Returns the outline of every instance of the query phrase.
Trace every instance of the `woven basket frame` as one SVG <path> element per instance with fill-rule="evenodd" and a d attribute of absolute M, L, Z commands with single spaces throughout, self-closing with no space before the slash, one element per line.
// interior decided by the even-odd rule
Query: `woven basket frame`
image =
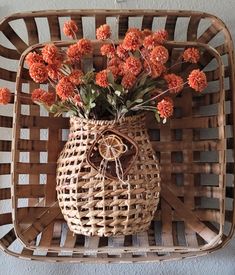
<path fill-rule="evenodd" d="M 10 254 L 17 256 L 17 253 L 8 248 L 15 240 L 21 239 L 26 245 L 18 255 L 22 257 L 45 260 L 76 261 L 122 261 L 126 259 L 130 261 L 151 261 L 180 258 L 210 252 L 226 244 L 232 235 L 234 222 L 234 214 L 233 207 L 224 209 L 224 201 L 226 197 L 233 203 L 233 190 L 232 185 L 225 186 L 225 172 L 229 178 L 233 171 L 233 166 L 229 160 L 225 167 L 223 122 L 224 114 L 224 101 L 231 102 L 231 112 L 226 113 L 226 125 L 233 125 L 233 102 L 232 93 L 234 85 L 232 47 L 230 36 L 222 22 L 212 16 L 199 13 L 181 12 L 146 12 L 143 22 L 145 27 L 152 24 L 154 17 L 167 17 L 166 27 L 173 38 L 176 21 L 181 17 L 190 17 L 188 28 L 188 42 L 184 41 L 181 46 L 200 42 L 206 49 L 206 53 L 201 61 L 203 67 L 213 59 L 217 59 L 218 68 L 207 73 L 210 82 L 219 81 L 219 91 L 197 98 L 188 93 L 183 95 L 184 99 L 176 102 L 177 106 L 181 113 L 167 125 L 158 129 L 159 125 L 154 124 L 153 119 L 148 118 L 148 126 L 153 145 L 159 156 L 163 172 L 163 182 L 172 184 L 162 191 L 161 209 L 155 215 L 155 220 L 148 232 L 127 238 L 122 237 L 114 238 L 92 238 L 80 236 L 72 237 L 68 230 L 64 247 L 66 251 L 71 251 L 73 257 L 59 255 L 64 250 L 60 246 L 63 221 L 55 201 L 55 193 L 50 192 L 55 186 L 54 174 L 50 172 L 55 168 L 53 162 L 64 144 L 62 139 L 59 143 L 54 142 L 61 133 L 61 129 L 68 129 L 68 122 L 63 118 L 41 117 L 37 106 L 32 105 L 29 99 L 25 98 L 18 100 L 17 110 L 15 115 L 18 129 L 29 129 L 30 137 L 28 141 L 14 137 L 16 147 L 14 160 L 17 171 L 14 175 L 14 181 L 18 181 L 17 175 L 29 173 L 29 186 L 15 184 L 13 192 L 13 208 L 15 213 L 13 217 L 16 232 L 21 233 L 23 228 L 26 233 L 16 235 L 13 228 L 4 235 L 1 240 L 2 248 Z M 30 31 L 30 45 L 38 43 L 37 34 L 31 30 L 35 21 L 33 17 L 44 17 L 45 13 L 34 14 L 26 14 L 8 17 L 1 26 L 1 30 L 17 47 L 17 51 L 1 49 L 1 54 L 7 58 L 18 59 L 26 47 L 8 27 L 8 21 L 23 17 L 27 27 Z M 79 16 L 94 15 L 91 11 L 75 11 L 63 12 L 59 11 L 46 13 L 50 27 L 52 40 L 60 40 L 60 34 L 57 22 L 58 18 L 69 13 L 80 23 Z M 201 232 L 204 228 L 186 212 L 181 215 L 174 209 L 181 205 L 178 198 L 184 197 L 184 205 L 195 211 L 197 216 L 210 231 L 218 237 L 215 241 L 211 242 L 212 238 L 205 240 L 195 229 Z M 127 28 L 128 16 L 138 16 L 138 11 L 119 13 L 119 33 L 121 38 Z M 195 163 L 205 151 L 218 151 L 218 159 L 213 163 Z M 211 53 L 206 44 L 221 31 L 225 37 L 224 44 L 217 47 Z M 201 36 L 197 38 L 197 28 L 202 18 L 215 20 Z M 219 106 L 216 113 L 197 117 L 196 112 L 200 106 L 209 108 L 215 105 Z M 96 16 L 97 27 L 104 21 L 106 16 L 118 15 L 118 11 L 112 12 L 97 11 Z M 219 207 L 212 209 L 200 208 L 202 201 L 210 197 L 219 203 Z M 217 138 L 213 137 L 203 140 L 201 130 L 206 128 L 219 129 Z M 27 71 L 23 70 L 21 75 L 18 75 L 18 94 L 22 93 L 27 97 L 21 87 L 28 80 Z M 217 180 L 216 185 L 201 184 L 205 173 L 212 174 Z M 48 150 L 48 165 L 39 164 L 39 151 Z M 19 162 L 19 156 L 22 151 L 30 152 L 30 165 Z M 12 118 L 2 115 L 0 121 L 1 127 L 12 128 Z M 49 125 L 53 125 L 49 132 L 49 141 L 40 140 L 40 129 L 45 129 Z M 14 82 L 17 76 L 2 69 L 1 73 L 2 79 Z M 233 132 L 227 134 L 227 148 L 233 152 L 234 145 Z M 1 198 L 5 201 L 11 198 L 9 187 L 1 189 Z M 225 76 L 219 57 L 227 53 L 228 64 L 225 68 Z M 0 141 L 0 151 L 8 151 L 11 146 L 9 141 Z M 3 224 L 11 224 L 11 213 L 2 213 Z M 30 116 L 25 116 L 19 113 L 23 105 L 28 105 L 30 110 Z M 1 175 L 9 175 L 10 168 L 7 163 L 1 166 Z M 223 76 L 229 80 L 229 88 L 226 88 L 225 101 L 223 94 Z M 47 174 L 47 185 L 39 185 L 40 178 L 39 174 Z M 28 206 L 20 209 L 17 204 L 23 198 L 27 198 Z M 174 59 L 179 53 L 175 44 L 170 58 Z M 39 248 L 44 248 L 47 257 L 36 255 Z M 223 228 L 224 218 L 230 226 L 226 233 Z M 187 243 L 182 246 L 180 239 L 181 230 Z M 179 185 L 179 177 L 184 174 L 184 185 Z M 43 216 L 43 220 L 33 220 L 33 217 Z M 161 241 L 159 242 L 156 234 L 160 230 Z M 100 64 L 100 59 L 97 55 L 94 62 Z M 32 90 L 36 85 L 30 82 L 29 86 Z M 184 156 L 180 163 L 176 158 Z M 215 223 L 221 226 L 213 228 Z M 46 215 L 49 208 L 51 215 Z M 56 123 L 61 126 L 56 129 Z M 207 229 L 205 236 L 209 237 Z M 198 226 L 191 226 L 194 222 Z M 172 202 L 175 206 L 172 211 Z M 171 162 L 175 164 L 173 169 Z M 83 255 L 89 255 L 88 259 Z"/>

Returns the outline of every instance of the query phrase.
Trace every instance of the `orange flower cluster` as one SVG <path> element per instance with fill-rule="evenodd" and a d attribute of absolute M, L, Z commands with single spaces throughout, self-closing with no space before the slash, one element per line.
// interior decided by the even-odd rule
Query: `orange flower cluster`
<path fill-rule="evenodd" d="M 11 99 L 11 93 L 9 89 L 7 88 L 0 88 L 0 104 L 1 104 L 5 105 L 9 103 Z"/>
<path fill-rule="evenodd" d="M 198 49 L 194 48 L 189 48 L 185 50 L 183 54 L 183 60 L 186 62 L 192 63 L 196 63 L 198 62 L 200 58 L 200 54 Z"/>
<path fill-rule="evenodd" d="M 73 96 L 74 92 L 75 86 L 70 80 L 70 78 L 65 76 L 66 77 L 61 78 L 56 86 L 56 92 L 59 97 L 64 101 Z"/>
<path fill-rule="evenodd" d="M 168 89 L 170 90 L 170 93 L 175 93 L 175 94 L 180 92 L 183 88 L 184 82 L 182 78 L 182 77 L 179 76 L 173 73 L 171 74 L 166 74 L 164 77 L 164 78 L 166 81 L 168 85 Z"/>
<path fill-rule="evenodd" d="M 174 105 L 173 104 L 173 100 L 169 97 L 167 97 L 161 100 L 161 101 L 157 103 L 157 109 L 159 114 L 161 118 L 166 118 L 164 119 L 171 117 L 173 114 Z"/>
<path fill-rule="evenodd" d="M 195 69 L 189 74 L 188 81 L 189 86 L 194 89 L 194 90 L 198 92 L 202 92 L 207 86 L 207 80 L 206 76 L 204 72 L 199 70 L 200 69 Z"/>
<path fill-rule="evenodd" d="M 92 42 L 84 38 L 80 39 L 66 49 L 60 49 L 52 43 L 46 45 L 39 51 L 29 53 L 26 58 L 26 62 L 29 67 L 29 74 L 34 81 L 38 83 L 50 82 L 55 88 L 56 94 L 49 93 L 40 89 L 36 89 L 32 94 L 32 98 L 35 102 L 39 102 L 49 106 L 58 103 L 57 107 L 71 106 L 71 111 L 77 110 L 86 112 L 97 106 L 105 105 L 105 99 L 110 110 L 110 102 L 113 102 L 111 108 L 119 107 L 111 113 L 116 113 L 120 110 L 124 110 L 129 106 L 133 106 L 138 110 L 154 110 L 159 114 L 160 118 L 166 119 L 172 116 L 174 107 L 172 98 L 182 91 L 185 84 L 187 84 L 197 92 L 201 92 L 207 85 L 207 81 L 205 73 L 197 69 L 192 71 L 186 79 L 174 73 L 174 64 L 170 67 L 168 62 L 170 55 L 168 51 L 166 42 L 168 38 L 168 34 L 166 30 L 161 30 L 153 31 L 146 29 L 142 31 L 136 28 L 130 28 L 126 33 L 122 42 L 117 45 L 110 39 L 111 35 L 111 29 L 109 25 L 105 24 L 96 29 L 96 38 L 101 41 L 96 45 L 100 45 L 100 53 L 107 62 L 107 66 L 103 66 L 100 71 L 91 70 L 87 72 L 83 71 L 84 63 L 82 60 L 85 56 L 93 53 Z M 196 47 L 186 48 L 181 57 L 183 62 L 196 63 L 200 60 L 200 52 Z M 64 24 L 63 30 L 65 35 L 71 38 L 75 38 L 78 28 L 74 20 L 70 20 Z M 4 101 L 0 96 L 1 102 L 8 102 L 7 92 L 1 92 L 5 97 Z M 158 90 L 157 94 L 153 96 L 153 90 Z M 101 100 L 100 104 L 96 104 L 96 100 Z M 97 51 L 95 50 L 94 55 L 96 60 Z M 98 62 L 94 61 L 95 69 Z M 122 103 L 125 108 L 117 105 Z M 167 94 L 164 99 L 161 94 Z M 95 93 L 101 89 L 102 93 Z M 109 42 L 103 42 L 110 38 Z M 93 113 L 99 113 L 98 109 Z M 126 102 L 133 100 L 130 104 Z M 91 106 L 86 106 L 86 104 L 91 104 Z"/>
<path fill-rule="evenodd" d="M 54 104 L 55 100 L 55 94 L 52 92 L 48 92 L 42 89 L 38 88 L 39 89 L 36 89 L 32 92 L 31 97 L 34 102 L 42 103 L 48 106 L 52 106 L 50 105 Z"/>
<path fill-rule="evenodd" d="M 103 25 L 102 25 L 98 28 L 97 28 L 96 32 L 96 36 L 98 40 L 105 40 L 109 38 L 110 38 L 111 34 L 111 30 L 109 25 L 105 24 Z"/>
<path fill-rule="evenodd" d="M 74 39 L 76 36 L 77 31 L 78 33 L 78 28 L 75 21 L 74 20 L 70 20 L 66 22 L 65 23 L 63 27 L 63 31 L 65 35 L 69 37 Z"/>
<path fill-rule="evenodd" d="M 101 87 L 106 88 L 109 86 L 108 77 L 108 72 L 107 70 L 103 70 L 99 72 L 96 75 L 96 79 L 95 81 L 97 85 Z"/>

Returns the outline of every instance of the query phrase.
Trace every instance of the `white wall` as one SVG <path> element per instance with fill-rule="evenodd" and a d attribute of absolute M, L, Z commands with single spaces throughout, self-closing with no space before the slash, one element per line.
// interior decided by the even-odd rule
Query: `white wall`
<path fill-rule="evenodd" d="M 218 274 L 231 275 L 235 275 L 235 240 L 229 246 L 222 250 L 211 255 L 184 261 L 150 264 L 114 264 L 104 265 L 91 264 L 87 265 L 83 264 L 47 264 L 20 260 L 6 255 L 0 252 L 0 275 L 25 275 L 29 274 L 46 275 L 48 274 L 53 275 L 67 274 L 71 275 L 78 274 L 82 274 L 86 275 L 91 274 L 144 274 L 164 274 L 175 275 L 188 274 L 192 275 L 203 274 L 214 275 Z M 235 0 L 144 0 L 118 0 L 117 3 L 113 0 L 76 0 L 0 0 L 0 18 L 15 12 L 45 9 L 70 9 L 74 8 L 81 9 L 94 9 L 98 8 L 105 9 L 120 9 L 124 8 L 135 9 L 184 9 L 205 11 L 216 15 L 223 19 L 231 31 L 233 38 L 235 38 L 235 18 L 234 14 L 235 8 Z"/>

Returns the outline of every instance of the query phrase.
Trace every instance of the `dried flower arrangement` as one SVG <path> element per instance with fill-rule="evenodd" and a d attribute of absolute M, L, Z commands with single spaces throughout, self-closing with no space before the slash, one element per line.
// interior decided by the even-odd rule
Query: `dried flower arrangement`
<path fill-rule="evenodd" d="M 157 120 L 163 119 L 164 123 L 173 113 L 173 97 L 182 91 L 185 86 L 189 86 L 199 93 L 208 85 L 204 72 L 197 69 L 192 71 L 186 79 L 171 72 L 172 67 L 166 66 L 170 54 L 164 44 L 169 36 L 165 30 L 160 30 L 153 32 L 149 30 L 129 29 L 122 42 L 116 45 L 111 39 L 111 28 L 106 24 L 99 27 L 96 32 L 97 40 L 104 42 L 100 48 L 101 54 L 107 57 L 107 67 L 98 72 L 90 71 L 85 72 L 81 70 L 81 59 L 85 56 L 92 54 L 92 41 L 82 38 L 64 50 L 57 48 L 53 43 L 45 45 L 40 52 L 30 52 L 26 58 L 30 76 L 36 83 L 44 83 L 49 82 L 56 91 L 47 91 L 39 88 L 32 91 L 32 100 L 36 103 L 44 106 L 48 111 L 53 113 L 57 116 L 65 112 L 71 115 L 87 118 L 100 119 L 118 119 L 145 110 L 154 112 Z M 187 48 L 181 57 L 183 62 L 197 63 L 200 57 L 200 51 L 195 48 Z M 78 28 L 74 21 L 70 20 L 64 24 L 63 33 L 70 38 L 75 39 Z M 5 104 L 10 101 L 10 91 L 4 87 L 0 92 L 0 103 Z"/>
<path fill-rule="evenodd" d="M 56 116 L 66 113 L 70 118 L 70 134 L 57 162 L 57 194 L 59 205 L 71 231 L 80 234 L 106 236 L 121 234 L 128 235 L 147 230 L 153 217 L 159 200 L 160 184 L 159 169 L 156 156 L 150 142 L 142 113 L 146 111 L 154 112 L 157 121 L 165 123 L 173 114 L 174 104 L 174 98 L 187 86 L 200 93 L 207 87 L 207 81 L 205 73 L 197 69 L 192 70 L 186 78 L 176 74 L 172 70 L 175 65 L 183 62 L 196 63 L 200 60 L 200 51 L 196 48 L 187 48 L 174 65 L 170 66 L 168 61 L 170 55 L 166 46 L 168 35 L 167 30 L 159 30 L 154 32 L 149 30 L 129 29 L 121 43 L 114 43 L 111 38 L 111 27 L 106 24 L 99 27 L 96 31 L 100 54 L 107 59 L 107 65 L 98 71 L 88 69 L 86 72 L 81 65 L 83 59 L 93 55 L 93 42 L 84 38 L 77 40 L 76 35 L 78 28 L 74 21 L 70 20 L 64 24 L 63 30 L 65 35 L 77 41 L 66 48 L 59 48 L 53 43 L 46 44 L 41 50 L 30 52 L 26 57 L 25 61 L 29 68 L 29 74 L 33 81 L 39 84 L 49 84 L 49 91 L 39 88 L 32 91 L 31 96 L 33 102 L 44 107 Z M 11 99 L 11 92 L 6 88 L 0 88 L 0 103 L 7 104 Z"/>

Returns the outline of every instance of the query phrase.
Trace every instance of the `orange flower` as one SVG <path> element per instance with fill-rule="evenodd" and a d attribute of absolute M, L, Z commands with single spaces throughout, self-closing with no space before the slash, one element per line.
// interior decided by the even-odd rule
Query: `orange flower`
<path fill-rule="evenodd" d="M 194 89 L 194 90 L 198 92 L 202 92 L 207 86 L 207 80 L 206 76 L 204 72 L 199 70 L 200 69 L 196 69 L 191 72 L 188 78 L 188 82 L 190 87 Z"/>
<path fill-rule="evenodd" d="M 183 88 L 184 83 L 182 77 L 175 75 L 177 74 L 171 73 L 173 74 L 166 74 L 164 77 L 164 78 L 166 81 L 168 85 L 168 89 L 170 89 L 170 93 L 179 93 Z"/>
<path fill-rule="evenodd" d="M 161 100 L 161 101 L 157 103 L 157 109 L 159 114 L 161 118 L 170 118 L 168 117 L 172 116 L 173 112 L 173 102 L 171 98 L 169 97 L 167 97 Z"/>
<path fill-rule="evenodd" d="M 75 86 L 74 85 L 70 80 L 69 77 L 63 77 L 63 78 L 59 80 L 58 84 L 56 86 L 56 92 L 59 97 L 63 100 L 66 100 L 73 95 Z"/>
<path fill-rule="evenodd" d="M 159 63 L 153 64 L 155 63 L 149 62 L 147 63 L 145 60 L 144 65 L 145 69 L 149 74 L 152 78 L 156 78 L 160 76 L 162 73 L 166 71 L 166 67 L 163 64 Z"/>
<path fill-rule="evenodd" d="M 149 29 L 144 29 L 142 32 L 143 37 L 145 37 L 151 35 L 152 35 L 153 32 Z"/>
<path fill-rule="evenodd" d="M 29 67 L 34 63 L 44 63 L 43 60 L 43 59 L 42 55 L 39 54 L 35 52 L 29 52 L 31 53 L 27 54 L 25 61 L 26 63 Z"/>
<path fill-rule="evenodd" d="M 32 92 L 31 97 L 32 101 L 36 102 L 43 103 L 48 106 L 51 106 L 55 101 L 55 94 L 52 92 L 48 92 L 42 89 L 38 88 L 39 89 L 36 89 Z"/>
<path fill-rule="evenodd" d="M 156 38 L 154 34 L 147 36 L 144 38 L 143 45 L 147 50 L 151 50 L 158 44 Z"/>
<path fill-rule="evenodd" d="M 159 63 L 165 64 L 167 61 L 169 57 L 169 54 L 167 49 L 163 46 L 156 46 L 152 51 L 150 55 L 150 59 L 154 64 Z"/>
<path fill-rule="evenodd" d="M 119 58 L 124 59 L 125 59 L 129 56 L 127 51 L 126 51 L 122 45 L 123 44 L 119 44 L 116 49 L 116 53 Z"/>
<path fill-rule="evenodd" d="M 79 44 L 74 44 L 70 46 L 69 46 L 67 50 L 67 55 L 69 59 L 69 60 L 72 64 L 77 63 L 79 63 L 81 59 L 82 53 L 81 55 L 80 48 L 78 45 Z"/>
<path fill-rule="evenodd" d="M 78 50 L 82 55 L 84 55 L 88 54 L 92 52 L 92 45 L 90 40 L 82 38 L 83 39 L 81 39 L 77 42 Z"/>
<path fill-rule="evenodd" d="M 105 88 L 109 86 L 108 79 L 108 71 L 106 70 L 105 70 L 98 72 L 96 75 L 96 81 L 95 81 L 97 85 L 99 85 L 101 87 Z"/>
<path fill-rule="evenodd" d="M 139 74 L 140 73 L 142 69 L 142 65 L 141 61 L 138 58 L 131 56 L 127 58 L 125 64 L 125 71 L 128 72 L 129 72 L 135 75 L 135 76 Z"/>
<path fill-rule="evenodd" d="M 37 83 L 42 83 L 46 81 L 48 77 L 47 67 L 44 64 L 40 63 L 34 63 L 30 66 L 29 70 L 29 74 L 32 79 Z"/>
<path fill-rule="evenodd" d="M 1 104 L 5 105 L 9 103 L 11 99 L 11 93 L 9 89 L 7 88 L 0 88 L 0 104 Z"/>
<path fill-rule="evenodd" d="M 183 56 L 183 60 L 190 63 L 196 63 L 198 62 L 200 58 L 200 54 L 198 49 L 191 47 L 193 48 L 189 48 L 184 51 Z"/>
<path fill-rule="evenodd" d="M 75 21 L 74 20 L 70 20 L 66 22 L 65 22 L 63 27 L 63 31 L 65 35 L 66 36 L 74 39 L 76 38 L 76 34 L 78 30 L 78 28 Z"/>
<path fill-rule="evenodd" d="M 50 106 L 55 103 L 55 94 L 52 92 L 46 92 L 42 94 L 41 98 L 41 102 L 48 106 Z"/>
<path fill-rule="evenodd" d="M 59 51 L 57 47 L 53 44 L 46 44 L 42 49 L 42 54 L 43 60 L 49 64 L 60 64 L 62 61 L 62 57 L 59 53 Z"/>
<path fill-rule="evenodd" d="M 122 44 L 123 48 L 128 51 L 134 51 L 140 48 L 141 44 L 141 36 L 136 32 L 128 32 L 125 37 Z"/>
<path fill-rule="evenodd" d="M 115 49 L 113 45 L 111 44 L 104 44 L 100 49 L 101 55 L 106 56 L 109 58 L 113 58 L 115 55 Z"/>
<path fill-rule="evenodd" d="M 129 89 L 131 89 L 134 85 L 136 81 L 136 77 L 131 73 L 126 73 L 123 78 L 121 84 L 124 88 L 128 90 Z"/>
<path fill-rule="evenodd" d="M 108 66 L 117 66 L 122 63 L 122 60 L 116 57 L 113 58 L 108 61 Z"/>
<path fill-rule="evenodd" d="M 69 80 L 75 85 L 80 85 L 82 82 L 82 78 L 84 75 L 82 71 L 77 69 L 78 70 L 74 70 L 69 76 Z"/>
<path fill-rule="evenodd" d="M 58 68 L 57 64 L 49 64 L 47 67 L 48 74 L 49 78 L 53 79 L 51 80 L 56 80 L 61 78 L 63 75 L 59 70 L 59 66 Z"/>
<path fill-rule="evenodd" d="M 111 30 L 109 25 L 105 24 L 103 25 L 102 25 L 98 28 L 97 28 L 96 32 L 96 36 L 98 40 L 104 40 L 110 38 L 111 34 Z"/>
<path fill-rule="evenodd" d="M 122 63 L 118 64 L 119 75 L 122 76 L 126 75 L 125 74 L 125 63 L 124 62 L 120 62 Z"/>
<path fill-rule="evenodd" d="M 158 44 L 162 44 L 166 42 L 168 38 L 168 32 L 166 30 L 162 29 L 163 30 L 159 30 L 154 33 L 154 38 L 155 36 L 156 41 Z"/>
<path fill-rule="evenodd" d="M 42 89 L 38 88 L 39 89 L 36 89 L 32 92 L 31 97 L 32 101 L 37 102 L 41 102 L 42 95 L 45 93 L 46 93 L 46 91 Z"/>

